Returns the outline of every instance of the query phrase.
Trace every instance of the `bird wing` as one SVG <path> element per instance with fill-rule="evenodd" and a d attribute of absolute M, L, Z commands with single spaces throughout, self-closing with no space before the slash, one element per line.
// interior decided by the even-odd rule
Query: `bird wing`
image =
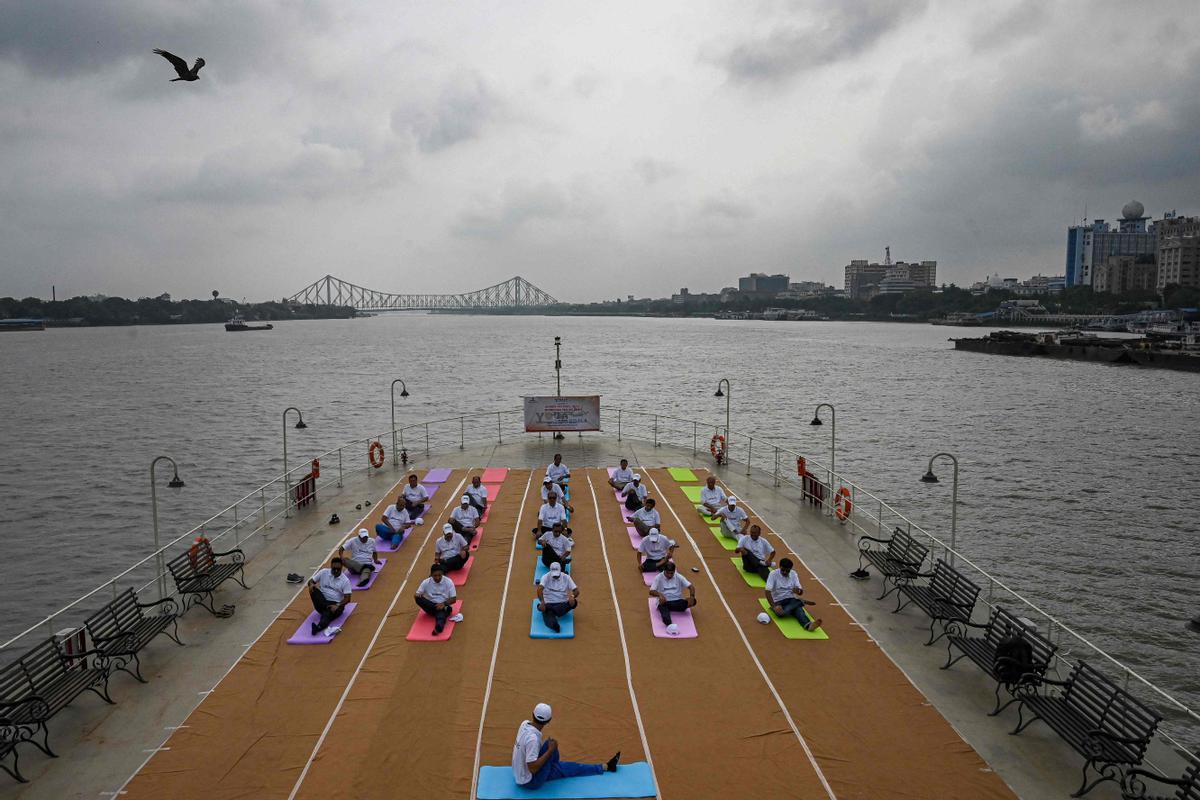
<path fill-rule="evenodd" d="M 187 63 L 181 58 L 167 51 L 156 48 L 153 52 L 163 57 L 171 63 L 180 77 L 184 77 L 189 71 Z"/>

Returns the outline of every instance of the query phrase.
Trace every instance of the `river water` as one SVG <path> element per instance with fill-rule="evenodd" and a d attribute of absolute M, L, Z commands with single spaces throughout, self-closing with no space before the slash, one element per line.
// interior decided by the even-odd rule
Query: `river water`
<path fill-rule="evenodd" d="M 939 466 L 941 485 L 919 483 L 929 455 L 948 450 L 961 460 L 959 549 L 1193 707 L 1200 705 L 1200 637 L 1183 623 L 1200 612 L 1197 490 L 1200 486 L 1200 377 L 1186 373 L 954 352 L 946 336 L 964 334 L 956 328 L 881 323 L 806 323 L 628 318 L 495 317 L 398 314 L 365 319 L 281 323 L 273 332 L 231 336 L 218 325 L 54 330 L 0 336 L 0 492 L 0 536 L 6 544 L 0 571 L 0 637 L 11 635 L 145 555 L 151 541 L 148 464 L 159 453 L 175 457 L 188 487 L 178 492 L 159 489 L 164 538 L 177 535 L 280 471 L 280 413 L 288 405 L 300 406 L 310 427 L 288 433 L 293 465 L 328 447 L 388 429 L 390 379 L 403 377 L 412 395 L 399 407 L 403 422 L 437 418 L 460 412 L 517 408 L 522 393 L 554 393 L 552 336 L 564 337 L 564 393 L 600 393 L 607 403 L 700 420 L 724 421 L 725 401 L 712 397 L 719 377 L 733 380 L 732 426 L 827 460 L 830 428 L 807 425 L 817 402 L 837 405 L 838 468 L 936 534 L 949 534 L 949 466 Z"/>

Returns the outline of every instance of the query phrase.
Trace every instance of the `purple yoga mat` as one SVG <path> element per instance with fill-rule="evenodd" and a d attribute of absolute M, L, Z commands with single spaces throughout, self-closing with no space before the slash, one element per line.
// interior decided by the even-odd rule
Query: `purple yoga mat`
<path fill-rule="evenodd" d="M 393 548 L 391 544 L 391 540 L 376 536 L 376 547 L 378 552 L 383 553 L 394 552 L 400 548 L 411 535 L 413 528 L 409 527 L 402 535 L 402 538 L 399 546 Z"/>
<path fill-rule="evenodd" d="M 656 572 L 642 572 L 643 581 L 648 588 L 653 582 L 658 573 Z"/>
<path fill-rule="evenodd" d="M 682 638 L 696 638 L 698 634 L 692 614 L 691 609 L 681 612 L 671 612 L 672 623 L 677 626 L 679 632 L 675 635 L 671 635 L 663 623 L 657 607 L 658 597 L 649 597 L 649 610 L 654 637 L 675 639 Z"/>
<path fill-rule="evenodd" d="M 422 483 L 432 483 L 439 484 L 445 482 L 449 477 L 452 471 L 450 468 L 440 468 L 429 470 L 422 479 Z"/>
<path fill-rule="evenodd" d="M 626 530 L 631 542 L 632 547 L 636 550 L 640 544 L 643 538 L 636 528 L 631 526 L 627 526 Z"/>
<path fill-rule="evenodd" d="M 287 640 L 288 644 L 302 645 L 307 644 L 328 644 L 338 637 L 327 637 L 324 631 L 318 633 L 314 636 L 311 632 L 311 625 L 319 620 L 319 614 L 314 610 L 300 625 L 295 633 Z M 356 608 L 358 603 L 348 603 L 342 613 L 330 623 L 330 627 L 344 625 L 345 621 Z"/>
<path fill-rule="evenodd" d="M 387 562 L 387 558 L 380 558 L 380 564 L 374 566 L 374 568 L 366 585 L 361 587 L 357 585 L 361 577 L 352 575 L 349 576 L 352 583 L 352 591 L 364 591 L 371 588 L 375 581 Z"/>

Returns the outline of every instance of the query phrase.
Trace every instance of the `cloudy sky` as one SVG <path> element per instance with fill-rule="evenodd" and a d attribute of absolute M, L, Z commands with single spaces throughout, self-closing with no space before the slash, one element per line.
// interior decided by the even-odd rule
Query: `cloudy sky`
<path fill-rule="evenodd" d="M 843 265 L 858 258 L 936 259 L 943 280 L 969 283 L 992 271 L 1019 276 L 1062 273 L 1065 227 L 1084 213 L 1112 219 L 1128 199 L 1138 198 L 1155 217 L 1167 209 L 1200 214 L 1200 19 L 1193 0 L 1177 2 L 665 2 L 218 2 L 214 0 L 0 0 L 0 296 L 107 294 L 272 298 L 294 293 L 325 273 L 390 291 L 454 292 L 476 289 L 520 274 L 562 300 L 716 290 L 752 270 L 841 283 Z M 208 62 L 196 83 L 177 82 L 156 47 Z"/>

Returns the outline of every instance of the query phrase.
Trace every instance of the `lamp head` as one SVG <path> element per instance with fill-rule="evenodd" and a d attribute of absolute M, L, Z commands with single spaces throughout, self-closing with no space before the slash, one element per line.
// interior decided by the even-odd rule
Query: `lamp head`
<path fill-rule="evenodd" d="M 402 388 L 402 393 L 401 391 L 400 395 L 402 398 L 406 398 L 410 396 L 406 389 Z"/>
<path fill-rule="evenodd" d="M 818 416 L 814 415 L 814 417 L 810 423 L 811 426 L 819 426 L 824 425 L 822 421 Z"/>
<path fill-rule="evenodd" d="M 308 426 L 304 422 L 302 418 L 294 425 L 295 429 L 306 429 Z"/>
<path fill-rule="evenodd" d="M 921 477 L 920 481 L 924 483 L 938 483 L 939 481 L 935 474 L 930 469 Z"/>
<path fill-rule="evenodd" d="M 723 397 L 724 395 L 723 391 L 721 389 L 719 385 L 718 388 L 714 396 L 717 397 Z"/>
<path fill-rule="evenodd" d="M 176 489 L 183 488 L 185 485 L 184 481 L 180 478 L 176 472 L 173 476 L 168 483 L 168 488 Z"/>

